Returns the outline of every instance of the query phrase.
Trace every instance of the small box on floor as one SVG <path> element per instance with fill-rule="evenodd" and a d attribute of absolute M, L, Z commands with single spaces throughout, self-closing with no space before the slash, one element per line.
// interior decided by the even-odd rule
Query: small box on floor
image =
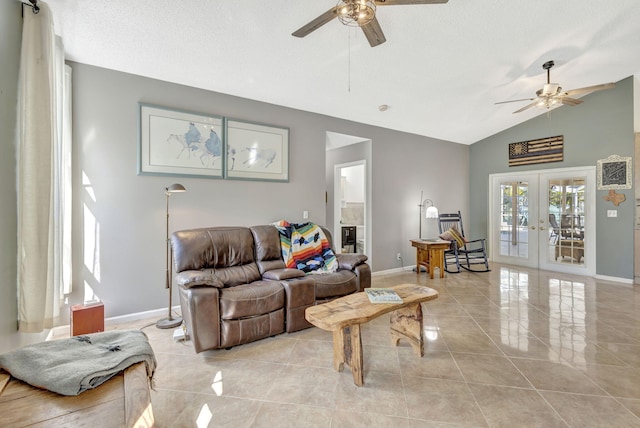
<path fill-rule="evenodd" d="M 70 324 L 71 332 L 71 336 L 75 336 L 85 334 L 95 333 L 104 331 L 104 306 L 102 302 L 98 302 L 94 303 L 88 303 L 75 305 L 71 306 L 71 319 Z"/>

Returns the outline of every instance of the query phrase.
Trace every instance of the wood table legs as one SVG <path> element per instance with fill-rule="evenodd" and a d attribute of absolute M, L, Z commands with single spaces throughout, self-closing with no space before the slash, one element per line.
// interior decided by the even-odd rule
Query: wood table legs
<path fill-rule="evenodd" d="M 421 357 L 424 355 L 424 343 L 422 334 L 423 324 L 423 316 L 420 303 L 401 308 L 390 313 L 390 324 L 391 341 L 394 346 L 397 346 L 401 338 L 408 340 L 412 347 L 415 354 Z"/>
<path fill-rule="evenodd" d="M 363 365 L 363 357 L 360 324 L 355 324 L 333 332 L 333 344 L 334 370 L 342 372 L 346 363 L 351 369 L 354 381 L 357 386 L 364 386 Z M 424 343 L 422 334 L 423 326 L 423 316 L 420 302 L 393 311 L 390 315 L 390 326 L 391 342 L 397 347 L 401 338 L 408 340 L 415 354 L 421 357 L 424 355 Z"/>
<path fill-rule="evenodd" d="M 354 383 L 358 386 L 364 386 L 363 373 L 363 360 L 361 336 L 359 324 L 355 324 L 333 332 L 334 369 L 340 372 L 343 370 L 345 362 L 350 367 L 354 379 Z"/>
<path fill-rule="evenodd" d="M 440 278 L 445 278 L 444 267 L 445 267 L 444 258 L 445 251 L 449 248 L 450 244 L 448 241 L 433 241 L 411 240 L 412 246 L 416 248 L 416 273 L 420 274 L 420 266 L 425 266 L 426 269 L 430 276 L 430 279 L 434 279 L 434 274 L 435 268 L 439 268 L 440 272 Z"/>

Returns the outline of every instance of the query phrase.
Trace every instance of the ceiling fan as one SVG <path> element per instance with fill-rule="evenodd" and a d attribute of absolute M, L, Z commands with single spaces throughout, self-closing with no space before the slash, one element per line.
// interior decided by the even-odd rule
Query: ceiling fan
<path fill-rule="evenodd" d="M 498 102 L 494 104 L 500 104 L 524 101 L 533 101 L 533 102 L 513 112 L 515 114 L 523 111 L 535 106 L 546 108 L 548 110 L 554 106 L 560 104 L 574 106 L 583 103 L 583 101 L 572 97 L 577 95 L 580 96 L 597 91 L 614 88 L 616 84 L 612 83 L 601 84 L 564 91 L 559 84 L 550 82 L 550 70 L 554 65 L 554 61 L 548 61 L 543 64 L 542 68 L 547 71 L 547 83 L 540 89 L 536 91 L 537 98 L 529 98 Z"/>
<path fill-rule="evenodd" d="M 408 5 L 421 4 L 436 4 L 447 3 L 449 0 L 340 0 L 336 6 L 316 18 L 291 34 L 296 37 L 304 37 L 335 18 L 338 18 L 344 25 L 361 27 L 372 48 L 387 41 L 376 17 L 376 6 Z"/>

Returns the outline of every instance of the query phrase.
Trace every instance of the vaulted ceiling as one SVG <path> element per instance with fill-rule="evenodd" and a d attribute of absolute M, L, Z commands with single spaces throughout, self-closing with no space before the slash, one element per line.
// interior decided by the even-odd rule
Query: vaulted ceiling
<path fill-rule="evenodd" d="M 449 0 L 448 4 L 424 5 L 400 5 L 377 7 L 377 18 L 388 41 L 372 49 L 360 29 L 345 26 L 335 19 L 303 38 L 293 37 L 290 33 L 335 6 L 335 0 L 46 0 L 53 12 L 57 33 L 63 36 L 67 58 L 74 61 L 392 129 L 465 144 L 470 144 L 545 112 L 537 108 L 513 115 L 525 102 L 495 105 L 498 101 L 533 97 L 547 80 L 542 64 L 550 59 L 555 61 L 551 79 L 567 89 L 617 81 L 640 72 L 640 0 Z M 224 106 L 212 106 L 212 113 L 224 114 Z M 390 106 L 386 111 L 380 111 L 381 104 Z"/>

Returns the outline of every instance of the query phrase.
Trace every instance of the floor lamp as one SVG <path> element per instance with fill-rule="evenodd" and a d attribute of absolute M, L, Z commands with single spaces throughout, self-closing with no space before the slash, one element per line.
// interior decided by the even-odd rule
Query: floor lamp
<path fill-rule="evenodd" d="M 169 291 L 169 296 L 168 317 L 157 321 L 156 327 L 163 329 L 175 328 L 182 324 L 182 317 L 172 317 L 172 277 L 171 260 L 172 256 L 169 235 L 169 198 L 173 193 L 186 192 L 186 188 L 180 184 L 173 184 L 165 189 L 166 203 L 166 239 L 165 243 L 166 251 L 166 256 L 165 260 L 166 264 L 166 287 Z"/>
<path fill-rule="evenodd" d="M 421 194 L 419 208 L 419 234 L 418 238 L 422 240 L 422 221 L 423 215 L 422 213 L 426 206 L 425 215 L 426 219 L 438 219 L 438 209 L 434 205 L 433 201 L 429 199 L 423 199 L 423 193 L 421 190 Z"/>
<path fill-rule="evenodd" d="M 426 206 L 425 215 L 426 219 L 438 219 L 438 210 L 434 205 L 432 200 L 428 199 L 423 199 L 423 191 L 421 191 L 421 194 L 419 206 L 419 234 L 418 239 L 422 241 L 422 227 L 423 211 Z M 422 266 L 417 265 L 413 270 L 416 272 L 423 272 L 427 270 Z"/>

